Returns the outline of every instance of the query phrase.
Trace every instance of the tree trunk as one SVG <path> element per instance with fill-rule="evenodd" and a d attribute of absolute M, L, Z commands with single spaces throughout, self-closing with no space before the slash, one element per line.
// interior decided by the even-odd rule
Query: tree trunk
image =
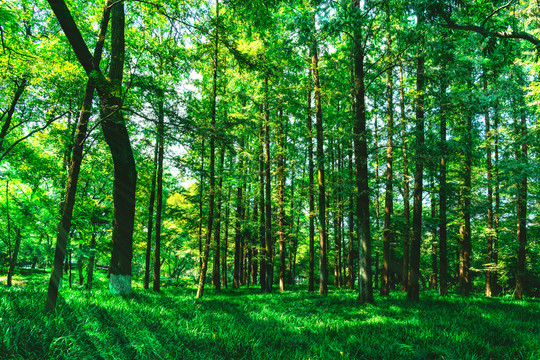
<path fill-rule="evenodd" d="M 326 201 L 324 165 L 324 139 L 322 118 L 321 90 L 320 86 L 318 56 L 318 46 L 315 36 L 312 37 L 311 52 L 313 81 L 315 92 L 316 120 L 317 154 L 318 182 L 318 186 L 319 202 L 318 206 L 319 252 L 319 270 L 320 274 L 319 289 L 320 294 L 326 296 L 328 292 L 328 269 L 327 246 Z M 315 32 L 316 26 L 316 20 L 315 15 L 312 16 L 313 29 Z M 310 3 L 313 7 L 313 2 Z"/>
<path fill-rule="evenodd" d="M 391 246 L 393 239 L 393 233 L 391 221 L 393 212 L 393 188 L 392 184 L 393 180 L 393 129 L 394 125 L 393 120 L 393 78 L 392 69 L 387 69 L 387 134 L 386 165 L 386 180 L 384 229 L 383 240 L 383 271 L 382 282 L 380 291 L 381 295 L 388 295 L 390 291 L 390 286 L 389 281 L 391 277 L 393 259 L 391 257 Z M 388 40 L 389 44 L 388 46 L 391 50 L 391 38 L 389 35 Z"/>
<path fill-rule="evenodd" d="M 447 142 L 446 144 L 447 130 L 446 120 L 447 112 L 447 98 L 446 94 L 447 86 L 444 73 L 441 81 L 440 96 L 440 151 L 441 153 L 440 158 L 439 197 L 439 270 L 439 295 L 444 296 L 448 295 L 447 284 L 448 263 L 447 244 L 447 183 L 446 179 L 447 167 Z M 443 71 L 447 68 L 443 65 Z"/>
<path fill-rule="evenodd" d="M 521 124 L 518 124 L 516 117 L 516 127 L 515 125 L 517 143 L 516 150 L 516 159 L 520 169 L 517 178 L 517 197 L 516 201 L 517 231 L 518 248 L 515 296 L 515 300 L 522 300 L 526 286 L 526 270 L 527 222 L 527 176 L 526 167 L 528 147 L 527 144 L 527 138 L 526 107 L 523 95 L 520 95 L 520 109 Z M 520 85 L 524 88 L 523 79 L 520 78 Z"/>
<path fill-rule="evenodd" d="M 266 75 L 264 84 L 265 98 L 264 125 L 265 153 L 264 157 L 265 171 L 265 217 L 265 234 L 266 252 L 265 293 L 272 293 L 274 265 L 272 229 L 272 215 L 271 186 L 270 155 L 270 120 L 268 75 Z"/>
<path fill-rule="evenodd" d="M 86 289 L 90 291 L 92 289 L 93 277 L 95 263 L 96 241 L 96 233 L 95 224 L 92 224 L 92 235 L 90 245 L 90 254 L 88 266 L 87 280 Z"/>
<path fill-rule="evenodd" d="M 408 288 L 409 258 L 410 230 L 410 204 L 409 200 L 410 196 L 409 183 L 408 146 L 407 142 L 408 134 L 406 126 L 407 124 L 405 109 L 404 84 L 403 69 L 402 62 L 400 62 L 399 69 L 400 93 L 400 110 L 402 130 L 402 151 L 403 173 L 403 189 L 404 217 L 405 227 L 403 231 L 403 256 L 402 265 L 401 292 L 407 292 Z"/>
<path fill-rule="evenodd" d="M 429 289 L 433 290 L 437 289 L 438 261 L 437 263 L 438 258 L 437 253 L 437 229 L 435 225 L 436 213 L 435 185 L 435 173 L 431 178 L 431 188 L 430 205 L 432 224 L 431 235 L 431 273 L 429 279 Z"/>
<path fill-rule="evenodd" d="M 94 81 L 89 77 L 87 83 L 79 117 L 73 148 L 73 154 L 71 158 L 64 201 L 61 214 L 61 220 L 58 227 L 57 238 L 51 276 L 49 281 L 46 305 L 46 311 L 52 313 L 54 312 L 57 300 L 59 286 L 62 278 L 62 267 L 66 253 L 68 237 L 71 227 L 71 223 L 79 174 L 83 155 L 83 147 L 86 136 L 88 124 L 90 118 L 94 89 Z M 101 57 L 110 14 L 110 0 L 106 3 L 103 11 L 98 38 L 94 52 L 93 60 L 64 2 L 51 0 L 49 2 L 57 18 L 61 23 L 63 29 L 73 46 L 73 37 L 81 37 L 76 46 L 81 46 L 80 42 L 81 40 L 87 53 L 83 61 L 88 61 L 89 68 L 85 68 L 88 75 L 93 68 L 99 68 L 99 64 Z M 78 54 L 79 61 L 82 55 Z M 62 20 L 68 23 L 68 24 L 62 22 Z"/>
<path fill-rule="evenodd" d="M 493 249 L 494 237 L 494 225 L 493 202 L 493 177 L 492 154 L 492 137 L 490 125 L 490 116 L 489 105 L 486 105 L 484 114 L 485 120 L 486 144 L 486 161 L 487 179 L 488 201 L 487 219 L 488 225 L 486 260 L 485 272 L 486 276 L 485 281 L 485 293 L 486 297 L 492 297 L 494 291 L 494 287 L 492 274 L 492 270 L 494 266 L 494 253 Z M 483 89 L 487 97 L 488 84 L 487 73 L 484 69 L 483 84 Z"/>
<path fill-rule="evenodd" d="M 223 241 L 223 247 L 221 259 L 221 283 L 222 287 L 228 288 L 227 272 L 228 246 L 229 229 L 230 219 L 230 206 L 229 206 L 231 194 L 231 190 L 230 185 L 228 188 L 225 215 L 225 231 Z"/>
<path fill-rule="evenodd" d="M 215 251 L 214 252 L 214 259 L 212 273 L 213 284 L 217 292 L 221 292 L 221 276 L 220 271 L 221 249 L 220 237 L 221 235 L 221 215 L 222 197 L 223 174 L 225 155 L 225 147 L 226 146 L 222 145 L 220 156 L 219 171 L 219 178 L 217 192 L 218 190 L 217 212 L 216 216 L 214 238 Z"/>
<path fill-rule="evenodd" d="M 7 277 L 7 286 L 10 287 L 12 286 L 12 279 L 17 261 L 19 251 L 21 242 L 21 230 L 18 228 L 16 228 L 16 232 L 14 248 L 10 259 L 9 267 Z"/>
<path fill-rule="evenodd" d="M 353 191 L 349 196 L 349 216 L 348 227 L 349 236 L 348 253 L 348 285 L 350 290 L 354 289 L 355 278 L 355 274 L 356 274 L 354 265 L 356 257 L 355 255 L 356 253 L 354 243 L 354 217 L 355 195 Z M 351 182 L 354 178 L 353 161 L 352 146 L 352 142 L 350 145 L 348 166 L 349 168 L 349 178 Z"/>
<path fill-rule="evenodd" d="M 416 102 L 416 155 L 414 192 L 413 215 L 413 236 L 411 245 L 410 264 L 410 269 L 407 298 L 411 301 L 419 301 L 419 296 L 420 258 L 421 243 L 422 237 L 422 204 L 423 182 L 424 154 L 424 93 L 425 87 L 424 80 L 424 74 L 425 60 L 423 52 L 423 42 L 422 27 L 424 19 L 423 14 L 420 9 L 417 16 L 418 43 L 419 47 L 417 59 Z"/>
<path fill-rule="evenodd" d="M 354 31 L 354 50 L 355 84 L 356 95 L 355 104 L 355 114 L 353 135 L 354 137 L 355 169 L 356 185 L 358 189 L 358 194 L 356 200 L 356 217 L 358 222 L 359 236 L 361 243 L 359 247 L 359 290 L 358 303 L 374 303 L 372 281 L 371 258 L 371 244 L 369 204 L 368 163 L 365 95 L 364 72 L 364 61 L 363 38 L 360 27 L 356 27 Z M 357 0 L 353 0 L 353 5 L 358 8 L 361 3 Z"/>
<path fill-rule="evenodd" d="M 5 138 L 10 127 L 12 118 L 15 111 L 15 108 L 23 93 L 25 89 L 28 84 L 27 80 L 24 78 L 17 83 L 17 88 L 9 108 L 5 114 L 5 120 L 0 131 L 0 153 L 3 149 L 3 146 Z M 0 116 L 0 120 L 4 117 Z"/>
<path fill-rule="evenodd" d="M 279 115 L 278 134 L 277 144 L 278 142 L 277 166 L 278 186 L 278 196 L 279 208 L 278 212 L 279 232 L 279 247 L 280 259 L 279 282 L 279 291 L 282 292 L 285 290 L 286 257 L 285 248 L 285 212 L 284 208 L 285 186 L 285 159 L 284 161 L 286 141 L 284 132 L 283 115 L 283 110 L 281 110 Z"/>
<path fill-rule="evenodd" d="M 203 249 L 202 233 L 203 223 L 203 204 L 204 182 L 204 166 L 205 144 L 205 136 L 203 136 L 201 142 L 201 166 L 200 171 L 199 200 L 199 217 L 198 234 L 199 256 L 199 270 L 202 269 Z"/>
<path fill-rule="evenodd" d="M 311 101 L 312 97 L 312 69 L 311 65 L 308 72 L 308 76 L 307 127 L 307 135 L 308 139 L 307 143 L 308 149 L 309 195 L 309 267 L 308 288 L 308 292 L 314 292 L 315 250 L 315 230 L 314 219 L 315 215 L 314 186 L 314 172 L 313 149 L 312 109 L 312 105 Z"/>
<path fill-rule="evenodd" d="M 164 150 L 164 139 L 165 135 L 164 122 L 164 94 L 162 90 L 159 90 L 158 95 L 158 122 L 157 137 L 158 151 L 157 174 L 157 191 L 156 214 L 156 229 L 154 254 L 153 283 L 153 291 L 160 292 L 161 279 L 160 275 L 161 269 L 161 227 L 162 223 L 161 219 L 162 215 L 163 199 L 163 172 Z"/>
<path fill-rule="evenodd" d="M 208 223 L 201 270 L 199 280 L 198 289 L 196 297 L 198 299 L 202 297 L 204 293 L 204 288 L 208 266 L 208 260 L 212 235 L 215 200 L 215 149 L 216 127 L 217 88 L 218 64 L 218 55 L 219 33 L 218 28 L 216 25 L 215 34 L 214 52 L 213 77 L 213 88 L 211 108 L 210 149 L 210 185 L 209 204 Z M 216 22 L 219 22 L 219 1 L 216 0 Z"/>
<path fill-rule="evenodd" d="M 468 295 L 472 288 L 472 283 L 470 273 L 470 263 L 472 246 L 471 239 L 471 177 L 472 155 L 472 137 L 471 133 L 472 129 L 472 118 L 471 114 L 467 114 L 467 120 L 465 132 L 465 160 L 464 179 L 463 186 L 461 190 L 461 213 L 463 220 L 460 230 L 461 240 L 460 258 L 459 281 L 459 290 L 462 295 Z"/>
<path fill-rule="evenodd" d="M 147 242 L 146 246 L 145 267 L 145 273 L 143 286 L 144 290 L 149 288 L 150 274 L 151 257 L 152 241 L 152 237 L 154 218 L 154 209 L 156 188 L 157 168 L 159 148 L 159 141 L 160 140 L 156 139 L 154 154 L 151 188 L 149 206 L 147 228 Z"/>

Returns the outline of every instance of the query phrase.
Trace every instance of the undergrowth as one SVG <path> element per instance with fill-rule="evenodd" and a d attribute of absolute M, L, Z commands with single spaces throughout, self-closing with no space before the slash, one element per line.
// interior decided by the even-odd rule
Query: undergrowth
<path fill-rule="evenodd" d="M 134 295 L 125 298 L 108 295 L 106 280 L 102 277 L 91 293 L 79 287 L 61 289 L 55 316 L 44 313 L 46 282 L 25 282 L 10 288 L 0 286 L 0 358 L 20 359 L 448 359 L 540 359 L 540 304 L 539 300 L 515 301 L 509 298 L 487 299 L 481 296 L 462 297 L 457 294 L 442 298 L 431 292 L 423 292 L 419 303 L 409 303 L 402 293 L 394 293 L 388 297 L 376 297 L 376 305 L 357 306 L 355 291 L 332 289 L 327 297 L 307 293 L 305 288 L 297 287 L 284 293 L 260 294 L 258 289 L 226 290 L 219 295 L 208 289 L 203 299 L 195 300 L 195 288 L 164 287 L 160 294 L 136 288 Z"/>

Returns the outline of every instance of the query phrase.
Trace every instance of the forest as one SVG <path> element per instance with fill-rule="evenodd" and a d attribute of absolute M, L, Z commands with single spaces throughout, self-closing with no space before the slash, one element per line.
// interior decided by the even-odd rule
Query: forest
<path fill-rule="evenodd" d="M 167 0 L 106 0 L 95 2 L 75 0 L 0 0 L 0 291 L 0 358 L 14 358 L 338 359 L 537 359 L 540 355 L 540 175 L 540 2 L 533 0 Z"/>

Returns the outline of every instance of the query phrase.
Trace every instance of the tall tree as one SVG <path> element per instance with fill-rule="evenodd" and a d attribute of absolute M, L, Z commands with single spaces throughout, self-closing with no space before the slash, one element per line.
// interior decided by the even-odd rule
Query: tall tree
<path fill-rule="evenodd" d="M 209 199 L 208 222 L 202 264 L 200 272 L 197 295 L 196 296 L 197 299 L 202 297 L 204 293 L 204 287 L 206 280 L 206 275 L 208 267 L 208 261 L 214 221 L 215 193 L 215 151 L 216 129 L 217 86 L 218 72 L 218 67 L 219 61 L 218 57 L 219 51 L 219 1 L 216 0 L 215 6 L 216 16 L 216 20 L 214 36 L 213 69 L 212 97 L 211 101 L 210 148 L 209 182 L 210 188 Z"/>
<path fill-rule="evenodd" d="M 413 222 L 413 236 L 411 244 L 410 263 L 410 267 L 407 297 L 410 301 L 419 301 L 420 252 L 422 235 L 422 204 L 423 182 L 424 158 L 424 103 L 425 79 L 424 70 L 425 66 L 423 25 L 424 19 L 424 14 L 422 9 L 416 9 L 417 23 L 417 30 L 416 87 L 416 130 L 416 158 L 414 178 L 415 182 L 414 185 Z"/>

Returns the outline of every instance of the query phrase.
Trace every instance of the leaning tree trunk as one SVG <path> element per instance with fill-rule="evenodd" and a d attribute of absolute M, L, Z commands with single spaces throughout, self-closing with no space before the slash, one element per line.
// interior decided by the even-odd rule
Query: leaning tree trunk
<path fill-rule="evenodd" d="M 77 186 L 83 154 L 83 147 L 87 132 L 88 123 L 90 118 L 93 96 L 95 88 L 94 79 L 88 78 L 77 127 L 66 187 L 65 197 L 62 209 L 60 223 L 58 227 L 56 246 L 46 302 L 46 311 L 53 313 L 56 306 L 58 291 L 62 277 L 62 270 L 71 224 Z M 81 63 L 86 63 L 85 70 L 89 75 L 94 68 L 99 68 L 105 37 L 109 20 L 111 0 L 106 2 L 102 16 L 98 37 L 93 58 L 90 54 L 84 42 L 64 1 L 51 1 L 49 3 L 74 49 L 80 49 L 76 53 Z"/>
<path fill-rule="evenodd" d="M 3 144 L 8 131 L 10 127 L 13 115 L 15 111 L 16 106 L 22 95 L 25 89 L 28 84 L 27 80 L 23 78 L 18 84 L 13 98 L 11 102 L 10 106 L 4 116 L 0 116 L 0 121 L 5 116 L 4 124 L 0 130 L 0 153 L 3 149 Z"/>

